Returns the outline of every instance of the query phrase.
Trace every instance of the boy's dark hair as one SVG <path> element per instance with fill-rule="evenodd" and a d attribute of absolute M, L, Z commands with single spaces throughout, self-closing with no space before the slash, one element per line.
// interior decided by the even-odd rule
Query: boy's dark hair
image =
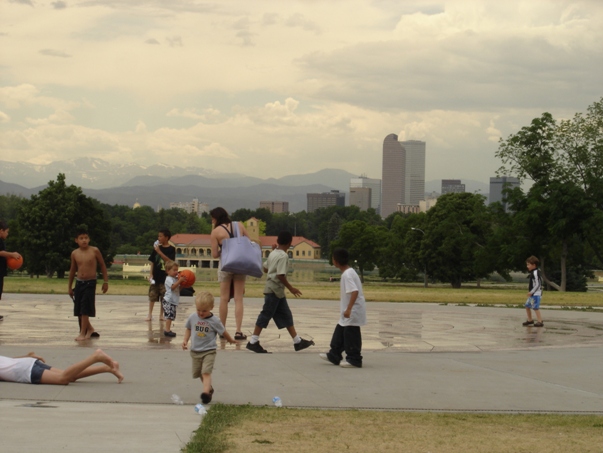
<path fill-rule="evenodd" d="M 343 266 L 348 265 L 349 261 L 349 254 L 347 250 L 342 248 L 335 248 L 332 254 L 332 258 L 339 264 Z"/>
<path fill-rule="evenodd" d="M 291 244 L 293 239 L 293 237 L 291 233 L 287 231 L 281 231 L 278 235 L 277 239 L 277 243 L 280 245 L 284 245 Z"/>
<path fill-rule="evenodd" d="M 533 255 L 528 258 L 527 257 L 526 263 L 532 264 L 536 266 L 540 265 L 539 264 L 539 259 L 535 256 Z"/>
<path fill-rule="evenodd" d="M 8 227 L 5 221 L 1 220 L 0 221 L 0 230 L 4 230 L 8 229 Z"/>
<path fill-rule="evenodd" d="M 159 233 L 161 233 L 169 240 L 171 237 L 172 236 L 170 230 L 166 228 L 164 228 L 159 230 Z"/>
<path fill-rule="evenodd" d="M 231 220 L 227 212 L 224 208 L 220 207 L 216 207 L 210 211 L 210 216 L 214 219 L 216 220 L 216 227 L 223 224 L 227 224 L 231 223 Z"/>
<path fill-rule="evenodd" d="M 86 225 L 80 225 L 76 228 L 75 233 L 75 238 L 77 238 L 81 235 L 89 235 L 88 229 Z"/>

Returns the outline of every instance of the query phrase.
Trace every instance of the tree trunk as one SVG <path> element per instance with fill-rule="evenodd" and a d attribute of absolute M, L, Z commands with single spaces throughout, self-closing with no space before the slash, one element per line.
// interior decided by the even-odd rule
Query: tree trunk
<path fill-rule="evenodd" d="M 540 259 L 541 266 L 541 270 L 543 281 L 549 286 L 559 291 L 562 291 L 560 286 L 548 279 L 545 272 L 545 268 L 544 264 L 545 262 L 544 257 Z"/>
<path fill-rule="evenodd" d="M 454 277 L 450 282 L 452 287 L 456 289 L 462 288 L 461 287 L 461 278 L 459 277 Z"/>
<path fill-rule="evenodd" d="M 565 238 L 563 241 L 562 247 L 561 264 L 560 262 L 561 268 L 561 282 L 560 287 L 561 287 L 560 291 L 566 292 L 567 280 L 567 270 L 566 266 L 567 264 L 568 246 L 567 241 Z"/>

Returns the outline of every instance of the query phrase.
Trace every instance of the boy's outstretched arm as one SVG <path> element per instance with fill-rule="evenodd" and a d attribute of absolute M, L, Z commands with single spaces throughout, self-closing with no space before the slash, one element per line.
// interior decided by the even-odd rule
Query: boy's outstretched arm
<path fill-rule="evenodd" d="M 277 275 L 278 278 L 283 284 L 296 298 L 302 295 L 302 294 L 300 290 L 292 286 L 288 281 L 286 275 Z"/>
<path fill-rule="evenodd" d="M 237 344 L 237 341 L 225 330 L 224 329 L 223 335 L 226 340 L 231 344 Z"/>
<path fill-rule="evenodd" d="M 187 350 L 188 343 L 191 335 L 191 330 L 187 328 L 185 331 L 184 340 L 183 338 L 182 348 L 183 350 Z"/>

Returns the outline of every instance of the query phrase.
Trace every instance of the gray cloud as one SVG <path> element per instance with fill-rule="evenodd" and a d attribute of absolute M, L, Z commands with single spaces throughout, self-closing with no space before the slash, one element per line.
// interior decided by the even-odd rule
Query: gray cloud
<path fill-rule="evenodd" d="M 51 3 L 55 10 L 56 9 L 66 9 L 67 7 L 67 3 L 63 1 L 57 1 Z"/>
<path fill-rule="evenodd" d="M 165 38 L 170 46 L 171 47 L 183 47 L 183 45 L 182 38 L 179 36 L 169 36 Z"/>
<path fill-rule="evenodd" d="M 43 49 L 39 51 L 40 54 L 48 56 L 66 58 L 71 58 L 72 56 L 64 52 L 59 50 L 49 49 Z"/>
<path fill-rule="evenodd" d="M 265 13 L 262 17 L 261 21 L 262 25 L 266 26 L 273 25 L 277 23 L 279 19 L 279 15 L 275 13 Z"/>
<path fill-rule="evenodd" d="M 297 13 L 292 15 L 285 21 L 285 25 L 289 27 L 298 27 L 304 30 L 309 31 L 315 31 L 318 35 L 321 31 L 320 27 L 314 22 L 306 18 L 300 13 Z"/>
<path fill-rule="evenodd" d="M 9 0 L 10 3 L 24 4 L 25 5 L 31 6 L 33 7 L 34 5 L 32 1 L 30 0 Z"/>
<path fill-rule="evenodd" d="M 298 63 L 308 78 L 321 80 L 323 84 L 315 93 L 316 97 L 355 104 L 373 109 L 404 109 L 414 111 L 441 109 L 463 110 L 472 109 L 489 110 L 509 107 L 528 108 L 545 106 L 564 107 L 575 105 L 576 101 L 587 104 L 600 95 L 600 75 L 603 71 L 603 51 L 576 46 L 570 50 L 563 46 L 556 46 L 540 37 L 514 37 L 496 39 L 469 33 L 462 33 L 443 42 L 437 46 L 425 47 L 403 41 L 358 44 L 329 53 L 317 52 L 299 59 Z"/>

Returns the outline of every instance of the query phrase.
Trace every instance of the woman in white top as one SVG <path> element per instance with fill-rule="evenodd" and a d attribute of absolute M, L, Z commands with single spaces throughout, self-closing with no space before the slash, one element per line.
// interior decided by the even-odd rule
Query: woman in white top
<path fill-rule="evenodd" d="M 220 297 L 219 316 L 222 323 L 225 327 L 228 313 L 228 304 L 233 295 L 235 300 L 235 319 L 236 325 L 235 340 L 244 340 L 248 337 L 242 332 L 242 323 L 244 310 L 243 303 L 243 297 L 245 289 L 245 282 L 246 276 L 221 271 L 221 262 L 218 271 L 218 280 L 220 283 Z M 210 211 L 213 229 L 211 233 L 212 258 L 220 258 L 221 254 L 221 246 L 223 239 L 233 238 L 233 224 L 226 210 L 221 207 L 216 207 Z M 249 236 L 241 222 L 237 222 L 239 227 L 239 232 L 241 236 Z"/>
<path fill-rule="evenodd" d="M 66 385 L 79 379 L 103 373 L 110 373 L 116 376 L 120 384 L 124 378 L 119 369 L 119 363 L 115 361 L 100 349 L 97 349 L 94 353 L 85 359 L 69 367 L 65 370 L 61 370 L 47 365 L 42 357 L 37 356 L 34 352 L 30 352 L 27 356 L 14 358 L 0 356 L 0 381 L 36 384 L 43 384 Z M 96 366 L 92 366 L 96 363 L 102 363 L 102 365 Z"/>

